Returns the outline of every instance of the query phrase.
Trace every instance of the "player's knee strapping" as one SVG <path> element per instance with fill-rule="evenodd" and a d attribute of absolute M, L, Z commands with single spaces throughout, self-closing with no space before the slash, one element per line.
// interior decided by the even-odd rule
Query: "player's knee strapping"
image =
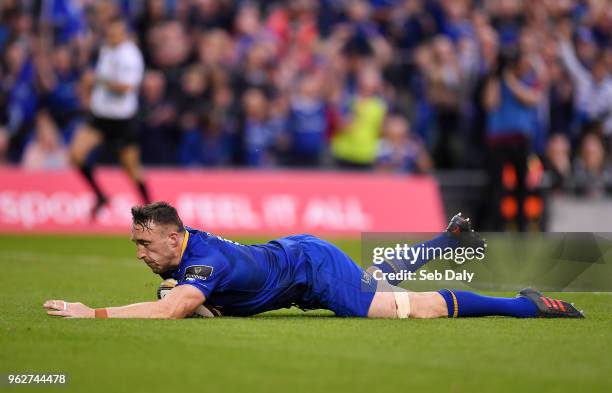
<path fill-rule="evenodd" d="M 401 319 L 408 318 L 411 312 L 411 307 L 409 293 L 406 291 L 401 291 L 395 290 L 393 293 L 395 300 L 397 317 Z"/>

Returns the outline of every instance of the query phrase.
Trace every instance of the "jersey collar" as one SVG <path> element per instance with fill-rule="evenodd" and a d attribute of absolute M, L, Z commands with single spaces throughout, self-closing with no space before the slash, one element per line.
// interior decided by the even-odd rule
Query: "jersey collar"
<path fill-rule="evenodd" d="M 182 261 L 182 258 L 187 246 L 189 238 L 189 233 L 186 229 L 182 244 L 180 256 L 180 257 Z"/>

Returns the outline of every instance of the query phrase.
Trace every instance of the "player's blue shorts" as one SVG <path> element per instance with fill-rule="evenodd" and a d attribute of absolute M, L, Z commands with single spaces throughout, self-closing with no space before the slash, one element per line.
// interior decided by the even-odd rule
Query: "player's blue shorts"
<path fill-rule="evenodd" d="M 297 235 L 290 238 L 299 242 L 306 258 L 309 289 L 304 296 L 305 304 L 310 304 L 311 308 L 324 308 L 335 312 L 337 316 L 348 317 L 366 317 L 377 287 L 377 283 L 372 276 L 351 260 L 349 256 L 334 245 L 311 235 Z"/>

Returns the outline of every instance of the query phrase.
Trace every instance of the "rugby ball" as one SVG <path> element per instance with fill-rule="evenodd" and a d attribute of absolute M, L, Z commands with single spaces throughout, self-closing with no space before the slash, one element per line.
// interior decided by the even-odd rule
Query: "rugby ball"
<path fill-rule="evenodd" d="M 157 290 L 157 298 L 160 300 L 164 298 L 177 284 L 177 280 L 173 279 L 166 279 L 160 284 Z M 211 318 L 215 316 L 206 306 L 200 305 L 196 309 L 192 315 L 187 318 Z"/>

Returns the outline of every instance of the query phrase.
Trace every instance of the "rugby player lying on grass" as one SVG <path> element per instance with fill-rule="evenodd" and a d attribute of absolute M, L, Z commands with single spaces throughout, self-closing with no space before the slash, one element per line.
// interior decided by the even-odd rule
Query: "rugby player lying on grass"
<path fill-rule="evenodd" d="M 192 316 L 203 305 L 215 316 L 249 316 L 272 310 L 296 306 L 302 309 L 328 309 L 343 317 L 406 318 L 469 317 L 496 315 L 519 317 L 583 317 L 582 313 L 566 302 L 546 297 L 531 289 L 523 290 L 516 298 L 503 298 L 484 296 L 465 291 L 447 289 L 436 292 L 410 292 L 392 285 L 398 282 L 375 281 L 371 268 L 366 272 L 337 247 L 318 238 L 308 235 L 289 236 L 260 245 L 244 245 L 184 226 L 174 207 L 164 202 L 132 208 L 132 238 L 137 248 L 137 257 L 163 278 L 176 280 L 177 284 L 161 300 L 95 310 L 81 303 L 70 303 L 63 300 L 49 300 L 43 304 L 49 315 L 78 318 L 153 318 L 174 319 Z M 476 242 L 485 243 L 472 231 L 469 220 L 457 215 L 451 221 L 447 230 L 423 245 L 427 247 L 445 247 L 457 245 L 459 234 L 468 232 Z M 400 260 L 386 262 L 377 266 L 385 273 L 401 270 L 415 271 L 428 261 L 422 258 L 409 265 Z"/>

